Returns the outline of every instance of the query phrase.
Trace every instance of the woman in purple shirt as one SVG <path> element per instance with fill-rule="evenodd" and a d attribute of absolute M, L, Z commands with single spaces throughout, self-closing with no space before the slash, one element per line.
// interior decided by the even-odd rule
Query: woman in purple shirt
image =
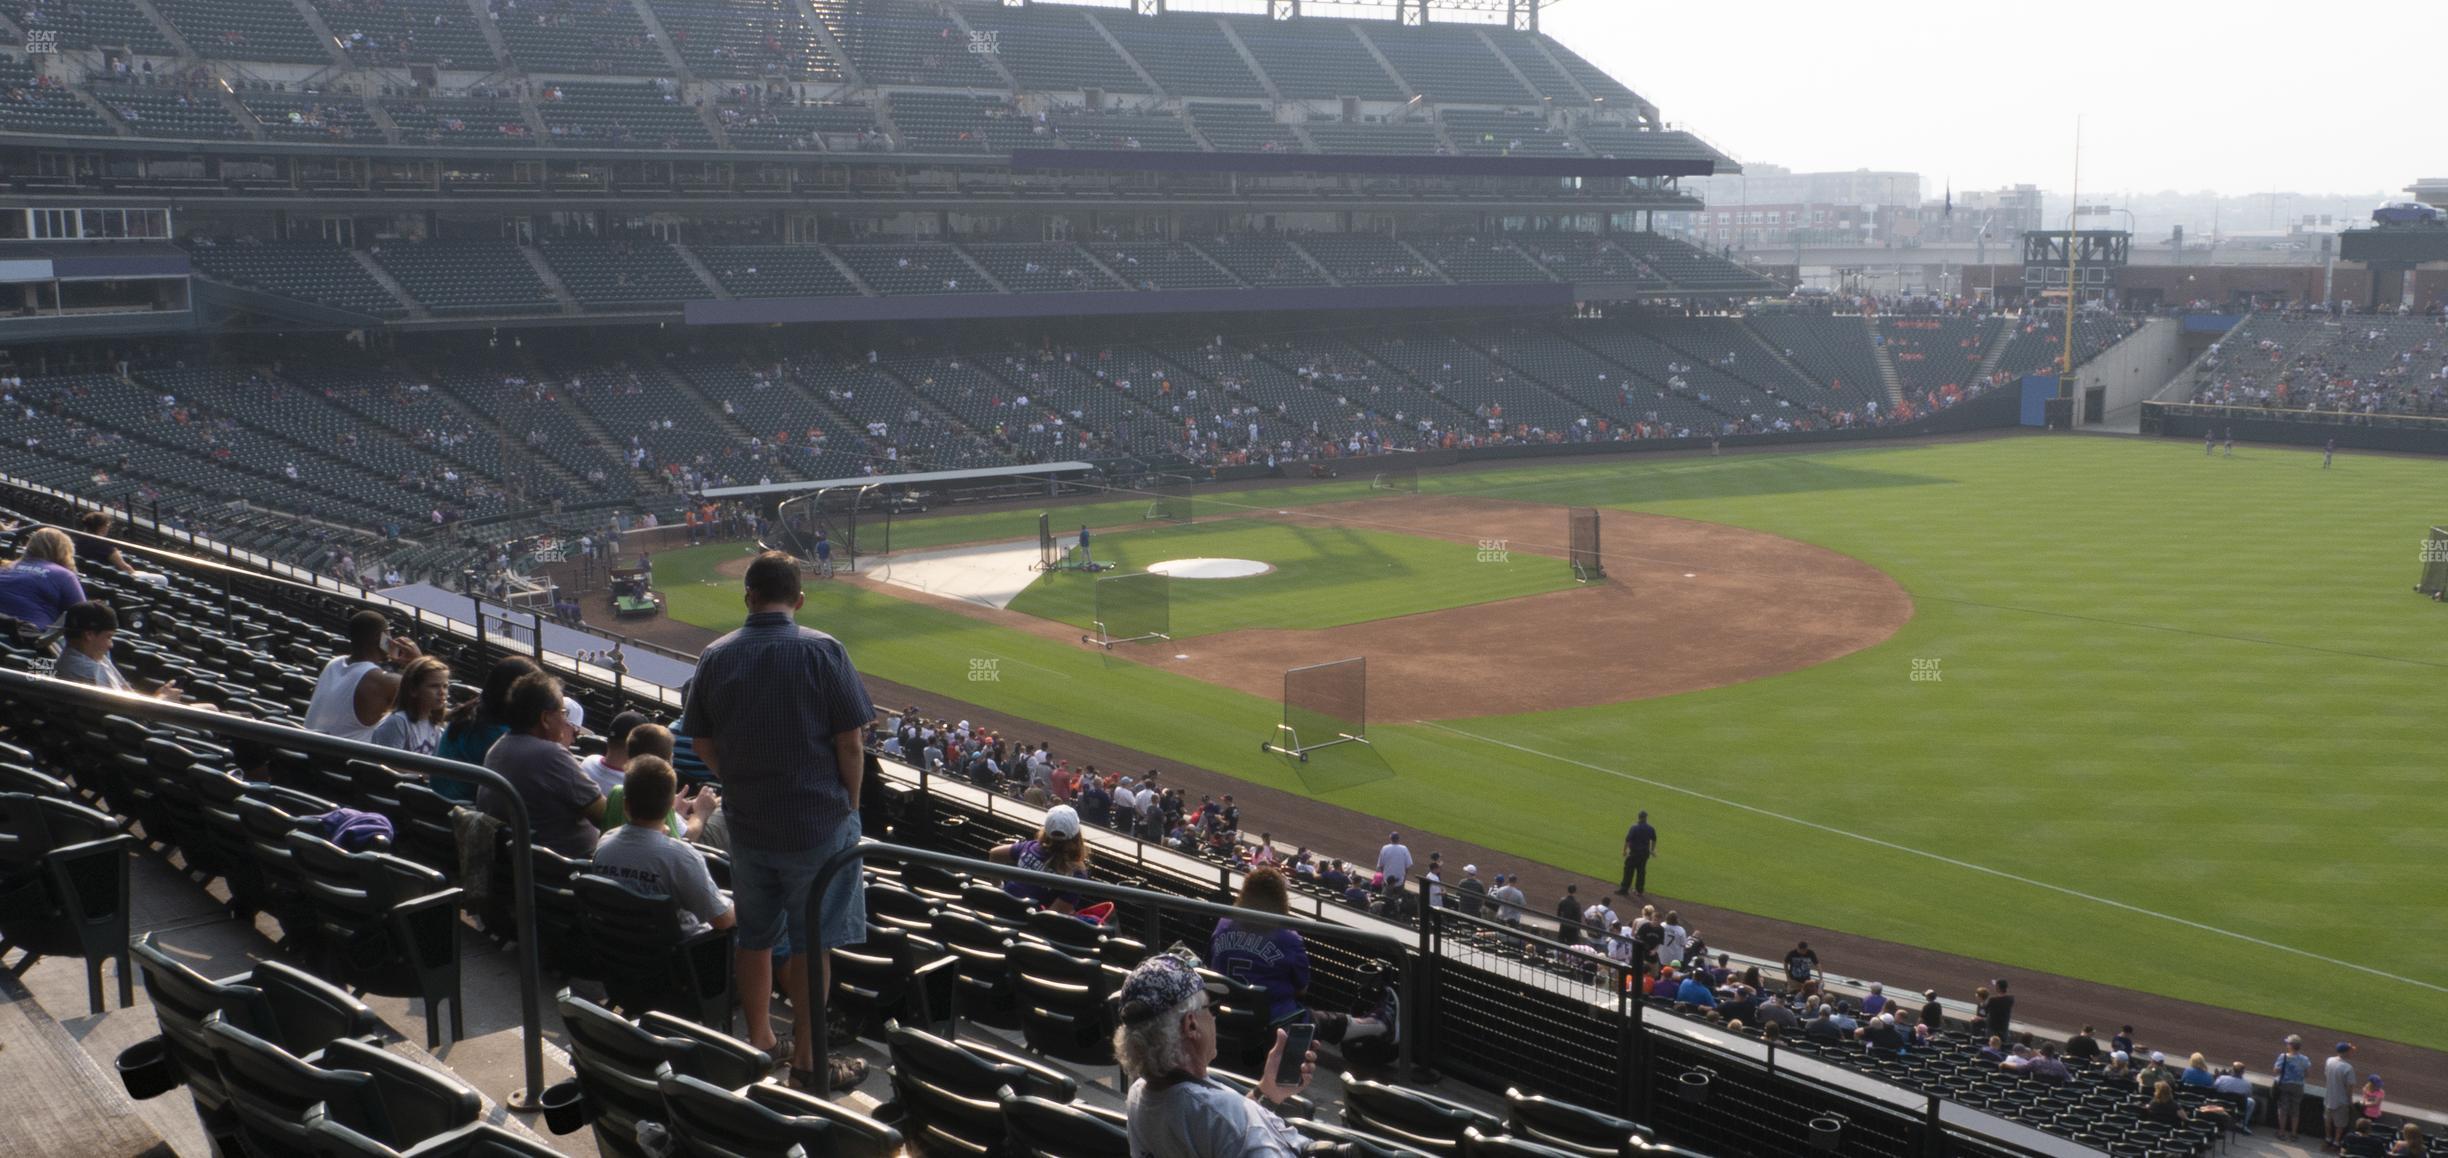
<path fill-rule="evenodd" d="M 1358 1017 L 1308 1008 L 1311 965 L 1300 934 L 1266 918 L 1288 915 L 1288 889 L 1281 869 L 1263 865 L 1250 873 L 1235 904 L 1254 913 L 1252 917 L 1219 919 L 1211 941 L 1210 966 L 1225 976 L 1267 991 L 1270 1023 L 1276 1026 L 1308 1021 L 1317 1025 L 1317 1038 L 1334 1045 L 1385 1035 L 1387 1022 L 1375 1017 Z"/>
<path fill-rule="evenodd" d="M 0 615 L 17 619 L 48 630 L 66 609 L 87 600 L 76 574 L 73 546 L 66 532 L 46 526 L 31 533 L 20 557 L 12 566 L 0 570 Z"/>
<path fill-rule="evenodd" d="M 1058 805 L 1049 810 L 1036 839 L 1011 842 L 990 849 L 989 860 L 1037 871 L 1089 880 L 1089 854 L 1076 810 L 1068 805 Z M 1085 896 L 1071 892 L 1055 893 L 1043 886 L 1021 881 L 1006 881 L 1002 887 L 1007 893 L 1029 903 L 1098 924 L 1112 912 L 1112 904 L 1087 905 Z"/>

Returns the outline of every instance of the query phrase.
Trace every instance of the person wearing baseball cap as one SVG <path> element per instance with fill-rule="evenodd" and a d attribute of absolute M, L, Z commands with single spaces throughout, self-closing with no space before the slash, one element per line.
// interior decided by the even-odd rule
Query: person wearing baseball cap
<path fill-rule="evenodd" d="M 1116 998 L 1115 1054 L 1128 1087 L 1125 1109 L 1131 1154 L 1153 1158 L 1205 1158 L 1222 1155 L 1285 1158 L 1303 1153 L 1309 1142 L 1270 1109 L 1306 1088 L 1314 1072 L 1315 1051 L 1303 1055 L 1299 1083 L 1284 1087 L 1276 1082 L 1288 1036 L 1280 1029 L 1252 1092 L 1245 1096 L 1208 1076 L 1218 1048 L 1212 1002 L 1223 993 L 1222 983 L 1202 975 L 1198 958 L 1189 948 L 1179 945 L 1148 957 L 1130 972 Z"/>
<path fill-rule="evenodd" d="M 1080 818 L 1072 805 L 1058 805 L 1048 810 L 1036 838 L 1011 842 L 993 848 L 988 855 L 992 861 L 1035 871 L 1089 880 L 1089 850 L 1083 836 Z M 1032 882 L 1013 880 L 1004 882 L 1004 891 L 1024 901 L 1068 915 L 1074 915 L 1093 924 L 1102 922 L 1113 910 L 1111 902 L 1089 905 L 1085 897 L 1076 893 L 1055 894 L 1045 886 Z"/>
<path fill-rule="evenodd" d="M 2326 1061 L 2324 1072 L 2325 1148 L 2336 1149 L 2340 1147 L 2351 1123 L 2354 1110 L 2351 1100 L 2356 1088 L 2356 1071 L 2351 1059 L 2355 1047 L 2349 1042 L 2341 1041 L 2335 1044 L 2333 1056 Z"/>
<path fill-rule="evenodd" d="M 2284 1141 L 2299 1137 L 2300 1114 L 2311 1058 L 2302 1050 L 2300 1034 L 2289 1034 L 2283 1040 L 2284 1050 L 2273 1063 L 2273 1113 L 2277 1127 L 2277 1139 Z"/>
<path fill-rule="evenodd" d="M 2167 1067 L 2165 1053 L 2153 1050 L 2148 1056 L 2148 1064 L 2136 1073 L 2136 1087 L 2147 1096 L 2162 1082 L 2173 1084 L 2177 1079 L 2177 1073 Z"/>

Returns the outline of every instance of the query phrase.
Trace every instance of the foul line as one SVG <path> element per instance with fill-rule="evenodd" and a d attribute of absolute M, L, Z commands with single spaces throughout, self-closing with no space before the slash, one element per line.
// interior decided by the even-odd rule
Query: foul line
<path fill-rule="evenodd" d="M 1454 728 L 1436 721 L 1418 720 L 1419 724 L 1466 738 L 1672 792 L 1938 862 L 2260 946 L 2446 994 L 2448 987 L 2390 973 L 2351 961 L 2342 960 L 2108 898 L 1835 827 L 1659 781 Z"/>

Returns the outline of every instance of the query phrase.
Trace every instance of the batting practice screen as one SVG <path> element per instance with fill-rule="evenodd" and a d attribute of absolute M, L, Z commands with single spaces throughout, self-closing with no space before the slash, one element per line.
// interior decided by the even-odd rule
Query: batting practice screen
<path fill-rule="evenodd" d="M 1417 494 L 1419 487 L 1416 468 L 1407 465 L 1377 472 L 1371 476 L 1371 491 Z"/>
<path fill-rule="evenodd" d="M 1285 675 L 1284 716 L 1277 741 L 1261 744 L 1262 749 L 1293 754 L 1305 761 L 1310 751 L 1340 743 L 1368 743 L 1365 734 L 1367 697 L 1365 656 L 1345 660 L 1289 669 Z"/>
<path fill-rule="evenodd" d="M 1167 475 L 1150 475 L 1145 478 L 1139 488 L 1149 496 L 1149 503 L 1143 518 L 1150 520 L 1161 520 L 1187 524 L 1193 521 L 1193 488 L 1195 480 L 1189 476 Z"/>
<path fill-rule="evenodd" d="M 2426 595 L 2438 596 L 2448 589 L 2448 528 L 2433 526 L 2427 533 L 2421 554 L 2421 578 L 2416 589 Z"/>
<path fill-rule="evenodd" d="M 1098 578 L 1093 589 L 1094 631 L 1083 641 L 1108 647 L 1117 643 L 1170 638 L 1169 609 L 1169 577 L 1161 573 L 1148 572 Z"/>
<path fill-rule="evenodd" d="M 1568 559 L 1577 579 L 1585 583 L 1605 577 L 1601 555 L 1599 514 L 1595 508 L 1571 508 L 1568 513 Z"/>

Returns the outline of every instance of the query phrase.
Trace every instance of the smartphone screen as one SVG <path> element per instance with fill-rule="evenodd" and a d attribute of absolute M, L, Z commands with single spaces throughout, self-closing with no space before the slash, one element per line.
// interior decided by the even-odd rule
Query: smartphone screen
<path fill-rule="evenodd" d="M 1311 1023 L 1297 1023 L 1286 1027 L 1287 1036 L 1274 1081 L 1279 1086 L 1296 1086 L 1302 1081 L 1301 1070 L 1314 1036 L 1315 1026 Z"/>

